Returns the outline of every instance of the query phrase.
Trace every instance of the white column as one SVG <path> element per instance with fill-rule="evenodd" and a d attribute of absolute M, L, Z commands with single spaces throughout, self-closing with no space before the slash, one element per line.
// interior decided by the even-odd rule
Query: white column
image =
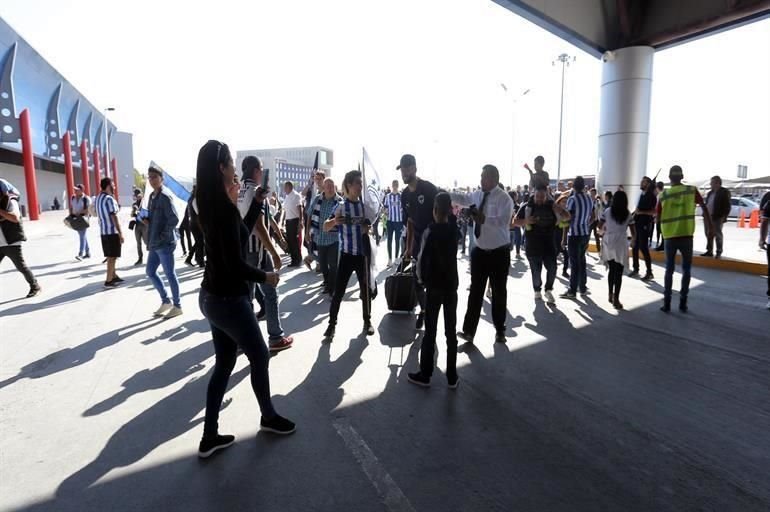
<path fill-rule="evenodd" d="M 629 202 L 634 206 L 641 178 L 648 173 L 647 163 L 653 63 L 654 51 L 652 47 L 639 46 L 625 48 L 607 53 L 603 56 L 597 178 L 598 188 L 601 194 L 606 190 L 615 191 L 621 184 L 629 195 Z"/>

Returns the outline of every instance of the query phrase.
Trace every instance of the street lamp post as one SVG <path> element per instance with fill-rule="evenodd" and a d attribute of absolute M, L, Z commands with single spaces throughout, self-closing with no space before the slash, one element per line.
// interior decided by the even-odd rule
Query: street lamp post
<path fill-rule="evenodd" d="M 510 186 L 513 187 L 513 178 L 516 165 L 515 162 L 515 133 L 516 111 L 515 109 L 517 101 L 529 93 L 532 89 L 526 89 L 513 98 L 512 107 L 512 123 L 511 146 L 511 151 L 512 157 L 510 173 Z M 509 89 L 504 83 L 500 83 L 501 88 L 503 89 L 506 95 L 509 93 Z"/>
<path fill-rule="evenodd" d="M 115 107 L 108 107 L 103 110 L 105 137 L 105 150 L 106 162 L 105 171 L 108 178 L 110 174 L 110 157 L 109 130 L 108 123 L 107 112 L 111 112 L 115 111 Z"/>
<path fill-rule="evenodd" d="M 565 73 L 565 69 L 570 63 L 575 61 L 575 57 L 564 53 L 563 53 L 558 56 L 556 60 L 551 63 L 555 65 L 557 61 L 561 63 L 562 67 L 561 80 L 560 118 L 559 135 L 558 152 L 557 175 L 557 186 L 560 180 L 562 145 L 563 118 Z"/>

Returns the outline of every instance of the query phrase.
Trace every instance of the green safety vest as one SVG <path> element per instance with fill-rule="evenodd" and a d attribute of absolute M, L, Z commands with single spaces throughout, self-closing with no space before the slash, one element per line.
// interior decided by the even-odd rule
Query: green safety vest
<path fill-rule="evenodd" d="M 692 237 L 695 231 L 696 187 L 685 185 L 675 185 L 663 191 L 660 197 L 661 207 L 660 225 L 664 239 L 683 237 Z"/>

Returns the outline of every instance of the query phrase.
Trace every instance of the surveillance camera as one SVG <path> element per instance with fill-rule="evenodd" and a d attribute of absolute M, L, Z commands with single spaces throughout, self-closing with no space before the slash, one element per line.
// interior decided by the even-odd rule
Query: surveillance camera
<path fill-rule="evenodd" d="M 615 60 L 615 52 L 611 51 L 607 51 L 603 54 L 602 58 L 603 62 L 610 62 Z"/>

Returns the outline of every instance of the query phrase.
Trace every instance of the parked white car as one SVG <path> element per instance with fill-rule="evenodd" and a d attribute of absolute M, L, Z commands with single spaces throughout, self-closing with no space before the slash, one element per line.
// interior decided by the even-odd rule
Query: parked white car
<path fill-rule="evenodd" d="M 742 211 L 747 219 L 753 210 L 759 210 L 759 204 L 751 199 L 740 197 L 739 198 L 733 197 L 731 200 L 731 210 L 728 218 L 739 218 Z M 696 211 L 696 215 L 701 217 L 702 213 L 701 207 L 697 205 Z M 705 193 L 704 198 L 705 200 Z"/>

